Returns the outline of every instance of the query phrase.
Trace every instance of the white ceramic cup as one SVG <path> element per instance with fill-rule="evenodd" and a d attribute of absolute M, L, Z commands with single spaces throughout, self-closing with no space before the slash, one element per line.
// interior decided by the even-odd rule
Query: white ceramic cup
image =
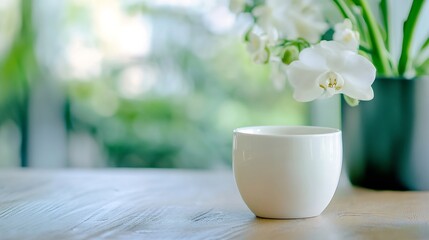
<path fill-rule="evenodd" d="M 337 129 L 320 127 L 300 126 L 257 126 L 234 129 L 233 144 L 233 167 L 236 183 L 243 199 L 252 212 L 258 217 L 269 218 L 306 218 L 320 215 L 330 202 L 336 190 L 340 176 L 342 161 L 342 144 L 341 131 Z"/>

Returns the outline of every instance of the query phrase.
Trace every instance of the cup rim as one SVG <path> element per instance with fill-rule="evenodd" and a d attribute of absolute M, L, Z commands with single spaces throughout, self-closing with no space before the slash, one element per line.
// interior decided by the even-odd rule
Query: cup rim
<path fill-rule="evenodd" d="M 285 138 L 290 137 L 304 137 L 325 136 L 339 134 L 341 134 L 341 130 L 339 129 L 329 127 L 311 126 L 300 125 L 298 126 L 273 125 L 266 125 L 264 126 L 249 126 L 237 128 L 233 130 L 233 133 L 236 134 L 251 136 L 281 137 Z M 272 132 L 277 131 L 279 132 Z"/>

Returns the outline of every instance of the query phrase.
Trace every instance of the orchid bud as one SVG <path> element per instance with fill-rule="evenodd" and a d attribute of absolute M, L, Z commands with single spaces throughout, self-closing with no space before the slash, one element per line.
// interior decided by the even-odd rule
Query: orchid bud
<path fill-rule="evenodd" d="M 299 58 L 299 50 L 297 46 L 293 45 L 292 45 L 285 48 L 284 51 L 282 58 L 282 62 L 288 65 Z"/>

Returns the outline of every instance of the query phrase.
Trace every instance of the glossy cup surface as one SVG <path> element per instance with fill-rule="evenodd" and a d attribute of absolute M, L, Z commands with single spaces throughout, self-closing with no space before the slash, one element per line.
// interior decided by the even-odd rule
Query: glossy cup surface
<path fill-rule="evenodd" d="M 342 157 L 342 148 L 341 131 L 337 129 L 305 126 L 259 126 L 234 129 L 233 142 L 233 167 L 235 179 L 242 198 L 253 213 L 257 216 L 267 218 L 302 218 L 318 216 L 326 208 L 333 196 L 337 187 L 341 171 Z"/>

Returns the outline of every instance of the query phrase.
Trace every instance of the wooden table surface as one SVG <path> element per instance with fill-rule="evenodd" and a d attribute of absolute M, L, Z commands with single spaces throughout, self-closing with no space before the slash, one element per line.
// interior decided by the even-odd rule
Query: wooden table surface
<path fill-rule="evenodd" d="M 273 220 L 256 218 L 242 202 L 230 171 L 153 170 L 113 170 L 0 170 L 0 239 L 429 239 L 429 192 L 406 192 L 376 191 L 340 186 L 332 202 L 322 215 L 315 218 L 291 220 Z"/>

